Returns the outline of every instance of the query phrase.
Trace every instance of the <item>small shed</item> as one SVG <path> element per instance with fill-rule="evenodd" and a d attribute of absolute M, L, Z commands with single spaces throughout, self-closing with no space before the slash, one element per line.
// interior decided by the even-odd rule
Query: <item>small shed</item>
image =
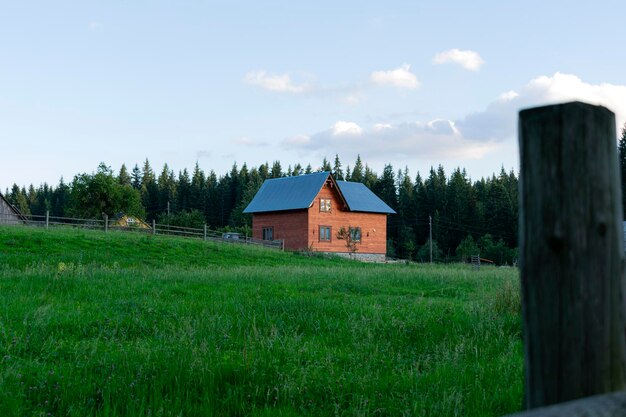
<path fill-rule="evenodd" d="M 110 221 L 110 227 L 130 228 L 145 229 L 151 229 L 151 226 L 143 220 L 135 216 L 130 215 L 123 213 L 119 213 Z"/>
<path fill-rule="evenodd" d="M 386 230 L 387 216 L 396 212 L 391 208 L 362 183 L 342 181 L 336 181 L 330 172 L 320 172 L 312 174 L 266 180 L 244 212 L 253 214 L 253 237 L 257 239 L 270 240 L 283 240 L 285 249 L 302 250 L 342 254 L 348 253 L 359 258 L 371 260 L 384 260 L 386 252 L 387 236 Z"/>
<path fill-rule="evenodd" d="M 25 216 L 0 193 L 0 224 L 25 224 L 26 220 Z"/>

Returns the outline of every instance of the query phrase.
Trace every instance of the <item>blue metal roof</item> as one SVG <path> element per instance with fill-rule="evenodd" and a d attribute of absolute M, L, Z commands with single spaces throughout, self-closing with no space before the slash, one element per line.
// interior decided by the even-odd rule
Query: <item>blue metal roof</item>
<path fill-rule="evenodd" d="M 261 187 L 250 203 L 243 212 L 246 213 L 252 213 L 278 211 L 304 209 L 309 208 L 315 197 L 321 189 L 324 183 L 330 174 L 327 172 L 319 172 L 319 173 L 265 180 Z"/>
<path fill-rule="evenodd" d="M 347 203 L 350 211 L 367 212 L 393 214 L 397 213 L 392 209 L 386 203 L 373 193 L 368 187 L 361 183 L 356 182 L 338 181 L 336 182 Z"/>
<path fill-rule="evenodd" d="M 266 180 L 243 213 L 254 213 L 306 209 L 310 207 L 314 199 L 321 189 L 324 183 L 330 175 L 327 171 L 312 174 Z M 338 188 L 350 211 L 381 213 L 392 214 L 396 212 L 392 209 L 363 184 L 359 183 L 343 181 L 337 181 Z"/>

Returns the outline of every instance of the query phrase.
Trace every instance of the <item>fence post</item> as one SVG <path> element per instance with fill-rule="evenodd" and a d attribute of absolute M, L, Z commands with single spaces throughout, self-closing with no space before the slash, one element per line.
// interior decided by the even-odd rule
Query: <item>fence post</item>
<path fill-rule="evenodd" d="M 156 233 L 156 223 L 154 218 L 152 221 L 152 234 L 155 235 Z"/>
<path fill-rule="evenodd" d="M 105 223 L 105 227 L 104 229 L 105 233 L 108 232 L 108 216 L 106 213 L 104 216 Z"/>
<path fill-rule="evenodd" d="M 203 241 L 204 239 L 206 242 L 207 236 L 207 226 L 205 222 L 204 227 Z"/>
<path fill-rule="evenodd" d="M 525 355 L 525 406 L 534 408 L 625 388 L 626 353 L 622 275 L 623 246 L 620 177 L 617 162 L 615 121 L 614 114 L 603 107 L 574 102 L 560 105 L 540 107 L 521 111 L 519 116 L 520 174 L 520 262 L 523 306 Z"/>
<path fill-rule="evenodd" d="M 46 213 L 46 221 L 45 226 L 47 231 L 49 228 L 49 210 L 47 210 Z"/>

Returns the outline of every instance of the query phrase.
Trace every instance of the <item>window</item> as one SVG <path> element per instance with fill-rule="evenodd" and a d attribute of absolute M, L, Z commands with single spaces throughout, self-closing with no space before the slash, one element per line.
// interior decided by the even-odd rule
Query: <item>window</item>
<path fill-rule="evenodd" d="M 262 230 L 262 239 L 265 240 L 274 240 L 274 238 L 273 227 L 264 227 Z"/>
<path fill-rule="evenodd" d="M 323 212 L 330 212 L 331 210 L 331 200 L 329 199 L 320 199 L 320 211 Z"/>
<path fill-rule="evenodd" d="M 356 242 L 360 242 L 361 240 L 361 228 L 359 227 L 350 227 L 349 233 L 350 231 L 350 237 L 351 241 Z"/>
<path fill-rule="evenodd" d="M 319 240 L 321 241 L 325 241 L 330 242 L 331 240 L 331 232 L 332 230 L 330 226 L 320 226 L 319 229 Z"/>

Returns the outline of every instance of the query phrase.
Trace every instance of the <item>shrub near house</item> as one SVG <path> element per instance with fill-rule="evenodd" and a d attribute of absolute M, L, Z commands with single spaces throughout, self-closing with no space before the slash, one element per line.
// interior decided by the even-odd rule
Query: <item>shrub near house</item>
<path fill-rule="evenodd" d="M 336 181 L 328 171 L 312 174 L 266 180 L 244 212 L 253 214 L 253 236 L 258 239 L 271 240 L 284 240 L 285 249 L 296 250 L 309 249 L 313 251 L 335 253 L 355 253 L 361 258 L 384 259 L 386 251 L 386 216 L 395 212 L 363 184 L 343 181 Z"/>

